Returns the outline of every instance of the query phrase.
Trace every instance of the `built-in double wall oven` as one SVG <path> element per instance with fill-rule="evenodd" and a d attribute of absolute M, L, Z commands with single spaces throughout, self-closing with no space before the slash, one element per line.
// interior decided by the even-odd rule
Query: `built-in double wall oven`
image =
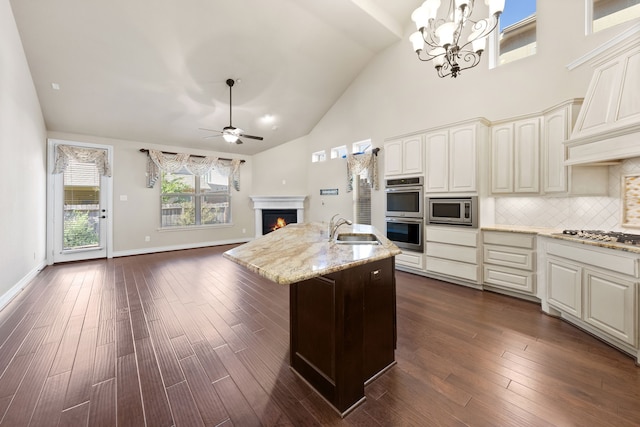
<path fill-rule="evenodd" d="M 424 200 L 423 177 L 413 177 L 409 178 L 403 178 L 387 179 L 385 191 L 386 197 L 386 237 L 395 243 L 398 247 L 409 250 L 421 252 L 423 248 L 424 220 Z"/>

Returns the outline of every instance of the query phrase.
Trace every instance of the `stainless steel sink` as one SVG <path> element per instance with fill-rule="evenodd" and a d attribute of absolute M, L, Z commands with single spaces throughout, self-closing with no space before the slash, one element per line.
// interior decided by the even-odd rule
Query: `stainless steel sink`
<path fill-rule="evenodd" d="M 377 237 L 373 234 L 369 233 L 341 233 L 336 236 L 335 242 L 339 244 L 365 244 L 374 245 L 381 244 Z"/>

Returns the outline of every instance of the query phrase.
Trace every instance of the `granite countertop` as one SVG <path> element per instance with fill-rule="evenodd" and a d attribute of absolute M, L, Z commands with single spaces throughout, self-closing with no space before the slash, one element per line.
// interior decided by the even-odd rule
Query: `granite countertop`
<path fill-rule="evenodd" d="M 339 244 L 328 240 L 328 225 L 324 223 L 295 223 L 286 226 L 225 252 L 224 257 L 233 261 L 266 278 L 283 285 L 287 285 L 379 260 L 399 255 L 402 251 L 382 234 L 372 226 L 357 224 L 340 226 L 336 234 L 353 232 L 375 234 L 381 244 Z"/>
<path fill-rule="evenodd" d="M 599 247 L 623 251 L 640 254 L 640 246 L 636 246 L 632 245 L 614 242 L 610 242 L 596 241 L 579 238 L 570 235 L 562 234 L 562 230 L 558 229 L 539 227 L 526 226 L 508 225 L 493 225 L 491 226 L 484 226 L 480 228 L 484 231 L 499 231 L 536 234 L 552 238 L 586 245 Z"/>

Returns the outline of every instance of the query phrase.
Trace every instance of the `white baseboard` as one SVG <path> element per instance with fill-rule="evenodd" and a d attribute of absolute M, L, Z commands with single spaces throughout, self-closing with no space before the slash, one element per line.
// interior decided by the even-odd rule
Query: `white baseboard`
<path fill-rule="evenodd" d="M 2 295 L 0 295 L 0 310 L 4 309 L 18 294 L 31 284 L 32 280 L 36 277 L 39 272 L 46 267 L 47 263 L 43 261 L 33 269 L 26 275 L 17 283 L 10 289 Z"/>
<path fill-rule="evenodd" d="M 114 251 L 111 256 L 115 258 L 118 257 L 138 255 L 179 250 L 192 249 L 215 246 L 245 243 L 253 239 L 251 238 L 244 238 L 242 239 L 237 239 L 207 242 L 203 242 L 192 244 L 177 245 L 171 246 L 148 248 L 144 248 L 121 251 Z"/>

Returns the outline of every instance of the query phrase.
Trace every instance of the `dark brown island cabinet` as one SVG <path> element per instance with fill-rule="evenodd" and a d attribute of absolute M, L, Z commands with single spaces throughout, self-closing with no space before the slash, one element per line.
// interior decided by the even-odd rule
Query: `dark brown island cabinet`
<path fill-rule="evenodd" d="M 290 285 L 290 325 L 291 367 L 344 416 L 365 400 L 364 386 L 395 364 L 396 324 L 395 257 L 389 257 Z"/>
<path fill-rule="evenodd" d="M 338 411 L 343 417 L 365 400 L 364 386 L 395 364 L 396 324 L 395 256 L 401 254 L 400 249 L 372 226 L 360 224 L 341 224 L 338 235 L 329 232 L 326 223 L 311 222 L 290 224 L 225 252 L 225 257 L 274 282 L 290 287 L 290 367 Z M 362 244 L 338 244 L 340 234 L 351 237 L 361 234 L 367 237 Z M 368 239 L 375 235 L 375 241 Z"/>

